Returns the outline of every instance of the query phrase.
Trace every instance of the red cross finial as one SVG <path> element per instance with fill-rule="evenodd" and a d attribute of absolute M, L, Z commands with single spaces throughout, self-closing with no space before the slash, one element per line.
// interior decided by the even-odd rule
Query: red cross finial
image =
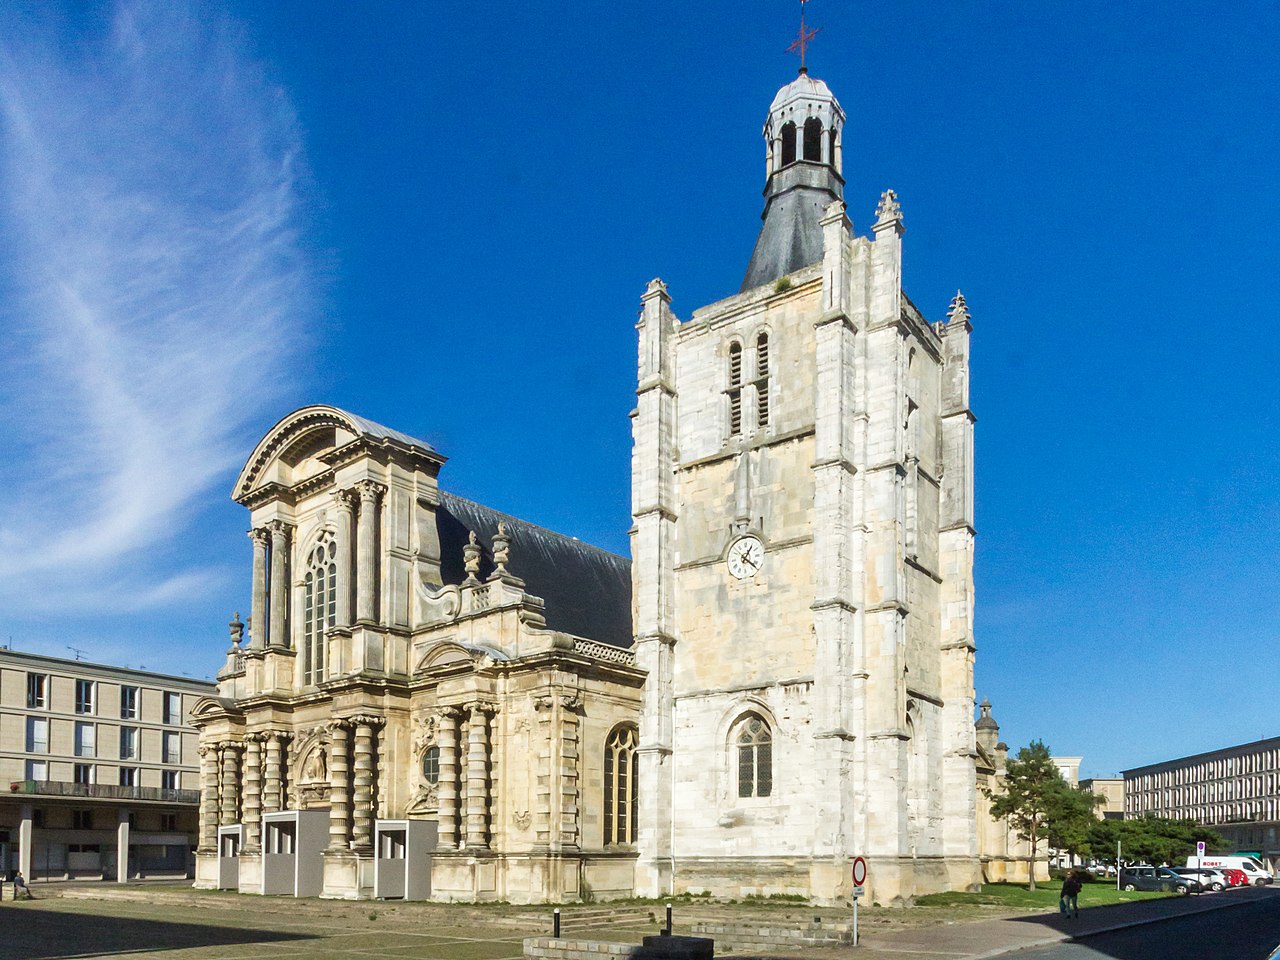
<path fill-rule="evenodd" d="M 805 25 L 804 12 L 805 4 L 809 0 L 800 0 L 800 28 L 796 39 L 788 48 L 788 52 L 798 52 L 800 59 L 800 73 L 806 73 L 805 56 L 808 43 L 821 31 L 821 27 L 810 31 Z"/>

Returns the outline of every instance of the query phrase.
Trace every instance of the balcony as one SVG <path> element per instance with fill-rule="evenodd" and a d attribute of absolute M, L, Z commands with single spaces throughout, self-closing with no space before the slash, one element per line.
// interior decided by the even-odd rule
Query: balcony
<path fill-rule="evenodd" d="M 160 802 L 172 804 L 198 805 L 200 797 L 199 790 L 190 790 L 98 784 L 82 784 L 70 782 L 39 780 L 23 780 L 10 782 L 11 793 L 18 794 L 76 798 Z"/>

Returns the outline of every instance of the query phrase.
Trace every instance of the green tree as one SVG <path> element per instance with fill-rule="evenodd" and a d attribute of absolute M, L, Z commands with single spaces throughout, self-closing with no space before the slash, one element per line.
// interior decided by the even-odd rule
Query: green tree
<path fill-rule="evenodd" d="M 1088 842 L 1094 856 L 1114 858 L 1119 843 L 1123 859 L 1129 862 L 1169 863 L 1176 865 L 1195 853 L 1196 843 L 1203 840 L 1210 849 L 1225 847 L 1225 840 L 1219 834 L 1192 821 L 1149 816 L 1134 819 L 1097 821 L 1090 830 Z"/>
<path fill-rule="evenodd" d="M 1090 842 L 1091 828 L 1099 822 L 1096 816 L 1097 806 L 1105 802 L 1104 798 L 1086 790 L 1071 787 L 1063 781 L 1062 788 L 1051 795 L 1048 810 L 1046 835 L 1050 847 L 1070 854 L 1073 858 L 1085 855 L 1096 855 Z"/>
<path fill-rule="evenodd" d="M 1051 819 L 1063 806 L 1062 795 L 1070 790 L 1051 757 L 1048 747 L 1041 741 L 1032 741 L 1029 745 L 1020 749 L 1016 757 L 1008 761 L 1005 776 L 998 791 L 984 790 L 991 803 L 991 816 L 1006 821 L 1019 837 L 1030 844 L 1029 871 L 1029 889 L 1035 890 L 1035 865 L 1039 855 L 1039 844 L 1047 835 Z"/>

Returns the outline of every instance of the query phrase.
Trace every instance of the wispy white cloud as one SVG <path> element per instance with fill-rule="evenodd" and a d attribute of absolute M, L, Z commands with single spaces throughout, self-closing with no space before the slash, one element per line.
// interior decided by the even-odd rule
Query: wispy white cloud
<path fill-rule="evenodd" d="M 116 4 L 107 32 L 97 37 L 59 35 L 28 21 L 0 19 L 0 430 L 8 461 L 0 470 L 0 601 L 53 595 L 65 610 L 100 604 L 102 583 L 117 584 L 116 605 L 165 603 L 208 573 L 147 569 L 147 551 L 184 533 L 192 511 L 243 457 L 243 429 L 288 383 L 302 318 L 310 311 L 308 266 L 298 234 L 300 140 L 290 104 L 248 54 L 233 22 L 211 15 L 212 5 L 140 0 Z"/>

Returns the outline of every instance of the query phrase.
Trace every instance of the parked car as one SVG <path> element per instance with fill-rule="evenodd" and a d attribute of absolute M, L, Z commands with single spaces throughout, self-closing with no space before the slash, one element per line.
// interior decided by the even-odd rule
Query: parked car
<path fill-rule="evenodd" d="M 1168 868 L 1144 865 L 1125 866 L 1120 872 L 1119 882 L 1123 890 L 1132 891 L 1156 891 L 1173 892 L 1179 895 L 1184 895 L 1201 890 L 1201 886 L 1198 880 L 1194 880 L 1178 875 Z"/>
<path fill-rule="evenodd" d="M 1249 880 L 1247 875 L 1242 870 L 1230 867 L 1219 868 L 1227 880 L 1229 887 L 1240 887 L 1249 885 Z"/>
<path fill-rule="evenodd" d="M 1199 866 L 1220 869 L 1228 867 L 1242 870 L 1246 875 L 1251 883 L 1255 885 L 1265 885 L 1273 882 L 1273 878 L 1261 862 L 1251 856 L 1233 855 L 1206 855 L 1202 857 L 1188 857 L 1185 865 L 1189 867 Z"/>
<path fill-rule="evenodd" d="M 1174 867 L 1174 872 L 1187 877 L 1198 880 L 1203 890 L 1221 891 L 1227 887 L 1228 883 L 1224 875 L 1218 870 L 1210 868 L 1204 868 L 1184 867 L 1180 868 Z"/>

